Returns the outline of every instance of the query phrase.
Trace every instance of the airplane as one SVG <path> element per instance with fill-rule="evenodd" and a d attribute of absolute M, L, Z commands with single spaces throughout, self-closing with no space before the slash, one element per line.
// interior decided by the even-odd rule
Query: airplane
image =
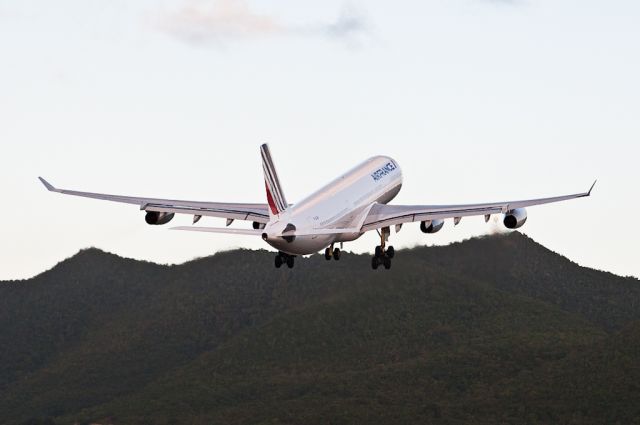
<path fill-rule="evenodd" d="M 526 207 L 590 196 L 596 181 L 587 192 L 561 196 L 528 200 L 458 205 L 389 205 L 401 190 L 403 179 L 401 169 L 397 162 L 388 156 L 373 156 L 295 204 L 287 203 L 268 145 L 263 143 L 260 148 L 264 177 L 267 203 L 236 203 L 189 201 L 125 196 L 76 191 L 56 188 L 40 176 L 39 179 L 49 191 L 70 195 L 137 205 L 145 213 L 145 221 L 150 225 L 165 225 L 177 214 L 193 215 L 192 226 L 179 226 L 171 229 L 224 234 L 247 235 L 259 237 L 278 251 L 274 262 L 276 268 L 286 265 L 293 269 L 295 256 L 315 254 L 323 249 L 326 261 L 340 259 L 341 250 L 334 245 L 356 240 L 368 231 L 378 231 L 381 243 L 376 247 L 370 265 L 374 270 L 381 266 L 389 270 L 396 250 L 387 244 L 393 226 L 397 234 L 405 223 L 419 222 L 422 233 L 432 234 L 442 230 L 446 219 L 452 219 L 455 226 L 464 217 L 481 215 L 487 223 L 493 214 L 500 214 L 505 228 L 516 229 L 524 225 L 527 219 Z M 204 216 L 225 218 L 227 227 L 200 227 L 194 226 Z M 252 221 L 252 228 L 228 228 L 235 220 Z"/>

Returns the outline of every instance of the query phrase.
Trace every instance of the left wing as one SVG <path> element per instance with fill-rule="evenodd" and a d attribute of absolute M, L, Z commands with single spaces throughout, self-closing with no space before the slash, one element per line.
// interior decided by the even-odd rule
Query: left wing
<path fill-rule="evenodd" d="M 457 219 L 468 216 L 488 215 L 507 212 L 514 209 L 557 202 L 589 196 L 595 185 L 595 181 L 587 192 L 563 196 L 517 201 L 461 205 L 394 205 L 374 204 L 364 221 L 361 230 L 363 232 L 405 223 L 440 219 L 453 218 Z"/>
<path fill-rule="evenodd" d="M 109 201 L 138 205 L 141 210 L 155 212 L 190 214 L 196 216 L 210 216 L 231 219 L 254 221 L 260 223 L 268 223 L 269 219 L 268 204 L 209 202 L 176 200 L 115 195 L 87 192 L 83 192 L 64 189 L 58 189 L 41 177 L 38 178 L 49 191 L 70 195 Z"/>

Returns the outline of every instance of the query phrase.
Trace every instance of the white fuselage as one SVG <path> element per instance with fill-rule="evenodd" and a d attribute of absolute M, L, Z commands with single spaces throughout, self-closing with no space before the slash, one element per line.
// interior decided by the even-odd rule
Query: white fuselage
<path fill-rule="evenodd" d="M 349 229 L 359 229 L 372 206 L 376 203 L 386 204 L 398 194 L 402 185 L 402 173 L 398 164 L 391 158 L 384 156 L 376 156 L 367 160 L 291 207 L 267 225 L 265 231 L 271 234 L 293 228 L 300 233 L 306 230 Z M 352 241 L 360 237 L 363 233 L 357 232 L 304 236 L 296 236 L 290 242 L 281 237 L 267 238 L 266 242 L 280 251 L 294 255 L 305 255 L 317 252 L 336 242 Z"/>

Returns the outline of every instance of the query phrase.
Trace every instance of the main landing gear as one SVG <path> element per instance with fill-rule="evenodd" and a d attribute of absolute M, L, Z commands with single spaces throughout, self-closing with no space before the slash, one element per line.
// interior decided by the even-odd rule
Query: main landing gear
<path fill-rule="evenodd" d="M 374 255 L 372 258 L 371 263 L 372 269 L 376 270 L 381 264 L 387 270 L 391 268 L 391 260 L 395 255 L 395 250 L 393 246 L 386 247 L 386 243 L 388 239 L 390 233 L 390 229 L 388 228 L 383 228 L 381 232 L 380 231 L 381 242 L 380 246 L 376 246 Z"/>
<path fill-rule="evenodd" d="M 339 261 L 340 259 L 341 254 L 341 250 L 338 248 L 334 248 L 334 247 L 333 243 L 331 246 L 325 249 L 325 251 L 324 255 L 326 260 L 329 261 L 333 258 L 334 260 Z"/>
<path fill-rule="evenodd" d="M 294 264 L 295 256 L 291 255 L 281 252 L 279 252 L 275 257 L 275 266 L 276 268 L 280 268 L 283 264 L 286 264 L 289 269 L 293 268 Z"/>

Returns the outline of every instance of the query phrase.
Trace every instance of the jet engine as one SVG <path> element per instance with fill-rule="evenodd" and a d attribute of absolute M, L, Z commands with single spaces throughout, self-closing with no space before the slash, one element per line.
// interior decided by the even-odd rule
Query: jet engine
<path fill-rule="evenodd" d="M 145 220 L 147 224 L 152 225 L 162 225 L 167 223 L 172 220 L 175 214 L 171 213 L 152 211 L 148 211 L 145 216 Z"/>
<path fill-rule="evenodd" d="M 519 228 L 524 225 L 527 219 L 527 214 L 526 209 L 522 208 L 519 208 L 508 211 L 504 216 L 503 222 L 506 228 L 511 229 L 515 229 Z"/>
<path fill-rule="evenodd" d="M 424 233 L 428 233 L 430 234 L 435 233 L 442 229 L 443 225 L 444 225 L 444 221 L 438 219 L 436 220 L 422 221 L 420 225 L 420 230 Z"/>

